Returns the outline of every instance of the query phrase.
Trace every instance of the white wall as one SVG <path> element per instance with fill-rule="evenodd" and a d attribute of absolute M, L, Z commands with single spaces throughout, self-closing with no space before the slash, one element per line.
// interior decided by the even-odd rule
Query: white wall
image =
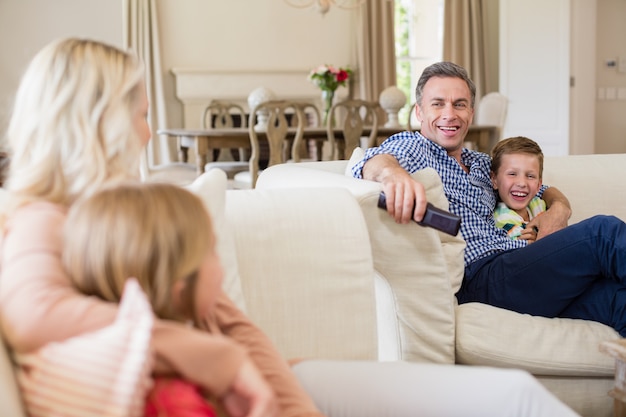
<path fill-rule="evenodd" d="M 311 69 L 322 64 L 329 64 L 356 68 L 356 12 L 332 8 L 325 16 L 311 9 L 299 9 L 290 7 L 282 0 L 160 0 L 158 4 L 162 46 L 163 50 L 162 60 L 163 64 L 169 127 L 182 127 L 184 122 L 181 102 L 175 97 L 173 68 L 209 71 L 244 72 L 270 72 L 277 71 L 302 72 L 302 83 L 308 83 L 306 76 Z"/>
<path fill-rule="evenodd" d="M 596 20 L 597 0 L 572 0 L 571 17 L 571 38 L 570 73 L 574 84 L 570 88 L 570 154 L 591 154 L 595 152 L 595 117 L 588 117 L 595 114 L 596 102 L 596 67 L 595 63 L 596 51 Z"/>
<path fill-rule="evenodd" d="M 570 0 L 528 0 L 521 2 L 517 0 L 500 0 L 500 90 L 509 100 L 507 116 L 503 137 L 526 136 L 538 142 L 545 155 L 565 155 L 569 153 L 570 71 Z M 540 16 L 535 12 L 540 9 L 544 12 Z M 532 26 L 527 25 L 532 21 Z"/>
<path fill-rule="evenodd" d="M 606 67 L 606 60 L 614 60 L 620 57 L 626 61 L 626 1 L 622 0 L 597 0 L 598 4 L 597 15 L 597 55 L 595 59 L 597 75 L 596 85 L 598 92 L 595 111 L 595 153 L 626 153 L 626 67 L 622 73 L 615 68 Z M 617 96 L 621 88 L 622 94 L 621 99 Z M 611 96 L 610 90 L 614 92 L 615 96 Z M 590 119 L 594 116 L 590 114 Z"/>
<path fill-rule="evenodd" d="M 157 0 L 162 48 L 162 60 L 169 128 L 183 126 L 182 103 L 175 97 L 173 68 L 181 68 L 231 72 L 289 70 L 302 72 L 304 80 L 309 69 L 325 63 L 356 68 L 356 12 L 333 9 L 324 16 L 313 10 L 292 8 L 280 0 Z M 63 36 L 79 36 L 96 38 L 122 47 L 122 0 L 0 0 L 0 129 L 4 131 L 13 97 L 21 73 L 33 54 L 51 40 Z"/>
<path fill-rule="evenodd" d="M 333 9 L 324 17 L 314 11 L 290 8 L 283 0 L 158 0 L 163 50 L 162 54 L 169 127 L 177 127 L 183 124 L 182 105 L 175 95 L 172 68 L 199 68 L 207 70 L 241 71 L 286 70 L 306 72 L 315 66 L 324 63 L 356 67 L 355 37 L 356 13 Z M 19 77 L 31 56 L 48 41 L 58 37 L 71 35 L 95 38 L 122 46 L 122 0 L 0 0 L 0 131 L 4 131 L 13 94 L 19 81 Z M 622 24 L 626 18 L 626 0 L 597 0 L 597 56 L 587 56 L 596 66 L 596 80 L 585 82 L 600 87 L 626 88 L 626 75 L 603 65 L 607 58 L 626 57 L 626 26 Z M 571 151 L 578 153 L 594 150 L 598 153 L 626 152 L 626 100 L 597 100 L 596 111 L 586 115 L 591 122 L 595 116 L 595 148 L 591 144 L 594 139 L 584 134 L 573 143 Z M 583 80 L 577 74 L 577 83 Z M 580 3 L 586 0 L 571 0 Z"/>
<path fill-rule="evenodd" d="M 39 49 L 52 40 L 60 37 L 71 36 L 89 37 L 122 47 L 122 9 L 120 1 L 104 0 L 0 0 L 0 132 L 4 132 L 12 104 L 13 96 L 18 85 L 21 74 L 32 57 Z"/>

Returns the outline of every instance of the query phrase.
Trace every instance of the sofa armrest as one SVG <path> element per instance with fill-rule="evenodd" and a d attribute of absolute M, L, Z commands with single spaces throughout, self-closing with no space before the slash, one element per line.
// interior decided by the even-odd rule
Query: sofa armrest
<path fill-rule="evenodd" d="M 346 188 L 355 196 L 367 223 L 375 269 L 388 283 L 394 296 L 397 322 L 397 340 L 400 347 L 400 360 L 454 363 L 455 318 L 454 309 L 456 302 L 454 295 L 460 284 L 463 273 L 463 251 L 466 245 L 460 236 L 452 237 L 430 228 L 411 223 L 407 225 L 397 224 L 385 211 L 378 208 L 377 203 L 381 185 L 375 182 L 355 179 L 343 174 L 348 163 L 344 160 L 344 170 L 321 170 L 317 168 L 326 162 L 310 164 L 287 164 L 277 165 L 264 170 L 257 184 L 261 189 L 333 187 Z M 433 170 L 425 170 L 417 174 L 427 190 L 429 201 L 441 208 L 448 208 L 438 175 Z"/>
<path fill-rule="evenodd" d="M 346 359 L 377 360 L 378 356 L 376 308 L 374 286 L 375 275 L 367 229 L 358 205 L 352 195 L 345 190 L 334 188 L 321 189 L 229 190 L 226 195 L 226 219 L 232 226 L 241 284 L 248 315 L 274 342 L 283 356 L 289 358 Z"/>

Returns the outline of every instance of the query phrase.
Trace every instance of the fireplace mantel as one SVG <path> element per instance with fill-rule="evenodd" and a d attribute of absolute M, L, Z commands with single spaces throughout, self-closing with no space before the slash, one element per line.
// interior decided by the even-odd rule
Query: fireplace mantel
<path fill-rule="evenodd" d="M 201 118 L 204 110 L 211 100 L 223 100 L 237 103 L 241 105 L 248 111 L 247 99 L 250 92 L 259 87 L 266 87 L 275 93 L 277 99 L 300 100 L 312 102 L 321 108 L 321 97 L 320 90 L 308 80 L 308 71 L 295 70 L 231 71 L 219 71 L 189 68 L 174 68 L 170 71 L 175 75 L 175 89 L 176 97 L 183 103 L 183 120 L 185 128 L 202 128 Z M 347 94 L 347 90 L 338 92 L 340 98 Z"/>

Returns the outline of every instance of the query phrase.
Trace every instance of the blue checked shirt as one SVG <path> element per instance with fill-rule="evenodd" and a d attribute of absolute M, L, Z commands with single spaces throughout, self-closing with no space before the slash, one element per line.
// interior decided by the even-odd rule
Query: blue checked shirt
<path fill-rule="evenodd" d="M 526 246 L 527 240 L 511 240 L 503 229 L 496 228 L 493 215 L 498 195 L 493 189 L 490 177 L 491 158 L 486 154 L 466 149 L 462 150 L 461 161 L 470 170 L 467 174 L 454 158 L 449 156 L 443 147 L 427 139 L 418 132 L 407 132 L 392 135 L 378 147 L 367 149 L 364 159 L 352 168 L 353 177 L 362 178 L 362 168 L 366 161 L 378 154 L 392 154 L 405 170 L 411 174 L 423 168 L 430 167 L 436 170 L 441 177 L 445 194 L 449 202 L 449 211 L 462 217 L 461 233 L 467 244 L 464 255 L 465 266 L 477 260 L 492 254 Z M 542 186 L 538 194 L 540 198 L 547 187 Z"/>

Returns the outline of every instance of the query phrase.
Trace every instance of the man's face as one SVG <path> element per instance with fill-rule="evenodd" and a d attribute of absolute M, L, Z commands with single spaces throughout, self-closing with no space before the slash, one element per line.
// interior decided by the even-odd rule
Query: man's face
<path fill-rule="evenodd" d="M 450 156 L 459 156 L 469 127 L 473 120 L 474 110 L 472 106 L 470 90 L 465 81 L 459 78 L 449 77 L 432 77 L 426 83 L 423 90 L 421 105 L 416 106 L 417 117 L 421 124 L 421 134 L 430 140 L 445 148 Z"/>

